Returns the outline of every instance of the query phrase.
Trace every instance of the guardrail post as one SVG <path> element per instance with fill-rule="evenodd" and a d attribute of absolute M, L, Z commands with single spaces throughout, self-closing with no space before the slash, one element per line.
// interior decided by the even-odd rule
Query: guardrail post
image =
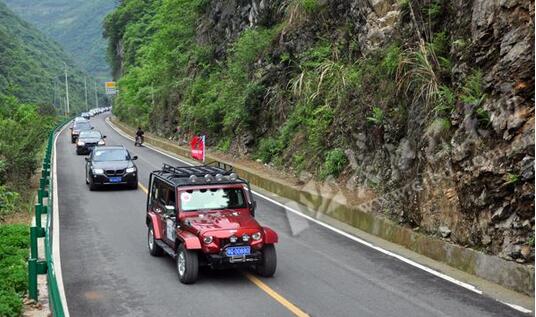
<path fill-rule="evenodd" d="M 42 175 L 42 177 L 47 177 L 49 175 L 50 171 L 48 168 L 43 168 L 41 173 Z"/>
<path fill-rule="evenodd" d="M 40 180 L 40 187 L 41 189 L 45 189 L 46 185 L 47 187 L 49 183 L 48 177 L 46 175 L 45 177 L 41 177 Z"/>
<path fill-rule="evenodd" d="M 44 193 L 44 189 L 40 188 L 38 190 L 38 204 L 43 204 Z"/>
<path fill-rule="evenodd" d="M 47 213 L 46 206 L 38 203 L 36 204 L 35 205 L 35 225 L 37 232 L 37 237 L 44 237 L 44 229 L 42 226 L 41 220 L 41 216 L 43 213 Z"/>
<path fill-rule="evenodd" d="M 37 279 L 37 259 L 35 258 L 30 258 L 28 261 L 29 283 L 29 297 L 37 302 L 38 298 Z"/>
<path fill-rule="evenodd" d="M 30 258 L 33 259 L 37 259 L 38 257 L 38 245 L 37 241 L 38 235 L 38 228 L 34 226 L 33 225 L 30 229 L 30 236 L 31 242 L 30 251 Z"/>

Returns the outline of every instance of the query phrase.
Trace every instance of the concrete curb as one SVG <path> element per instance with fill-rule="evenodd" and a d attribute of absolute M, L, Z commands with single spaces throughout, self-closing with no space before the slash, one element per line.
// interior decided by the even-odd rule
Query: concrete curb
<path fill-rule="evenodd" d="M 275 179 L 270 179 L 260 176 L 252 169 L 229 162 L 225 162 L 233 165 L 238 174 L 249 180 L 251 184 L 268 191 L 296 202 L 316 211 L 319 206 L 326 206 L 322 213 L 308 214 L 313 217 L 320 218 L 325 215 L 366 232 L 404 247 L 415 252 L 460 270 L 529 296 L 534 296 L 534 265 L 524 265 L 502 259 L 496 256 L 491 256 L 475 250 L 466 248 L 432 237 L 422 234 L 401 226 L 387 219 L 363 212 L 356 207 L 334 198 L 330 198 L 319 195 L 317 190 L 309 190 L 290 185 Z M 175 154 L 186 157 L 190 157 L 189 149 L 173 144 L 166 139 L 146 134 L 145 142 Z M 112 122 L 128 134 L 135 135 L 134 129 L 112 117 Z M 207 160 L 218 160 L 208 153 Z"/>

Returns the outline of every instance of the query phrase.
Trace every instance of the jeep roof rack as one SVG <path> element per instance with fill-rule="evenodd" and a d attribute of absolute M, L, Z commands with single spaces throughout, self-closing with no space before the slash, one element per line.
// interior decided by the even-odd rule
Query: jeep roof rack
<path fill-rule="evenodd" d="M 171 181 L 178 185 L 207 184 L 222 184 L 245 183 L 249 185 L 247 181 L 241 178 L 233 171 L 233 167 L 231 165 L 216 161 L 215 161 L 205 165 L 191 166 L 179 166 L 177 167 L 164 163 L 162 169 L 152 172 Z"/>

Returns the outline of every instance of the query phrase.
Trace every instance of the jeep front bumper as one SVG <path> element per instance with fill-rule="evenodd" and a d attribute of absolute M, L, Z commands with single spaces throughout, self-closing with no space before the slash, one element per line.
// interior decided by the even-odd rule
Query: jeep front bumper
<path fill-rule="evenodd" d="M 223 253 L 219 254 L 205 254 L 206 260 L 208 265 L 217 268 L 224 268 L 233 267 L 248 266 L 252 265 L 262 260 L 262 253 L 259 251 L 253 251 L 251 254 L 247 255 L 229 257 Z"/>

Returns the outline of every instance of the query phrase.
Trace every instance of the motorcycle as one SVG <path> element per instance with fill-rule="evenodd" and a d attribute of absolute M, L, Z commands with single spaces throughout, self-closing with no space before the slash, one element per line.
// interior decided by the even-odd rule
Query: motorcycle
<path fill-rule="evenodd" d="M 139 146 L 141 147 L 143 143 L 144 139 L 143 141 L 143 136 L 136 136 L 135 141 L 135 146 Z"/>

